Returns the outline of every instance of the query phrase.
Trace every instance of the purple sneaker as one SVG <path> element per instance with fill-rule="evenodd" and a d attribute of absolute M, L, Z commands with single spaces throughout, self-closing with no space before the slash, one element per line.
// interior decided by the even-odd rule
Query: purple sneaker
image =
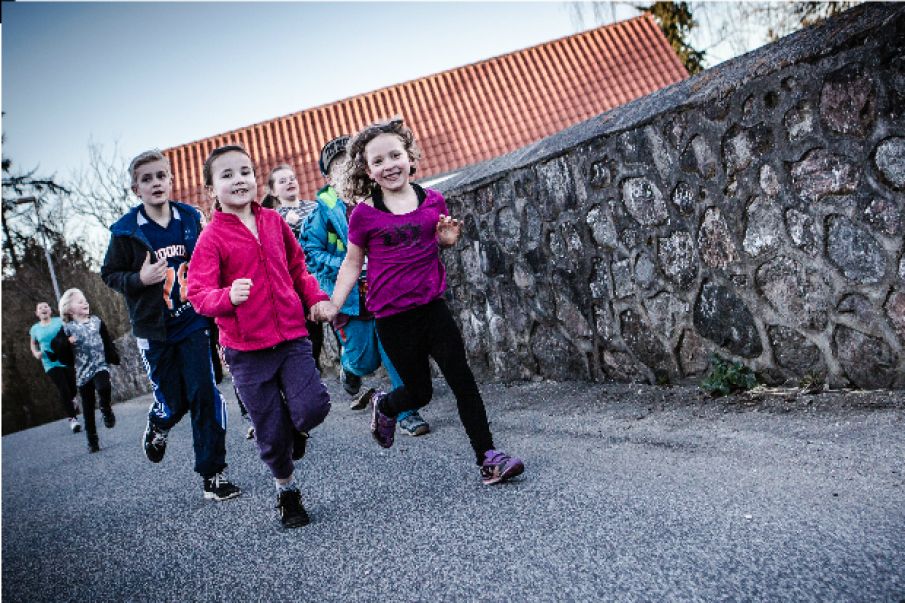
<path fill-rule="evenodd" d="M 502 482 L 510 479 L 521 474 L 524 470 L 524 464 L 520 458 L 512 457 L 501 451 L 491 449 L 486 452 L 480 471 L 482 480 L 485 485 L 490 485 Z"/>
<path fill-rule="evenodd" d="M 373 436 L 380 446 L 385 448 L 389 448 L 393 445 L 395 432 L 396 420 L 394 417 L 389 417 L 378 410 L 380 400 L 384 398 L 386 394 L 378 391 L 372 398 L 373 404 L 372 419 L 370 425 L 370 429 Z"/>

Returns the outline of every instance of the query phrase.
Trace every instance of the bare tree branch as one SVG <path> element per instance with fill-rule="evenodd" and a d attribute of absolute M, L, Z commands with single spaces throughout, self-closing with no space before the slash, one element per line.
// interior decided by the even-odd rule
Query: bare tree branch
<path fill-rule="evenodd" d="M 134 203 L 129 185 L 127 164 L 119 152 L 118 145 L 114 145 L 112 152 L 107 154 L 101 144 L 89 143 L 89 164 L 76 173 L 70 186 L 72 190 L 72 208 L 82 219 L 86 218 L 103 228 L 107 228 L 127 211 Z"/>

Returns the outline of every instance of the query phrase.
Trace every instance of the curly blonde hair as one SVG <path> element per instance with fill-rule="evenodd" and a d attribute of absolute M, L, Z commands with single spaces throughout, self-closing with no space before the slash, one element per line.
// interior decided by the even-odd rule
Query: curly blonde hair
<path fill-rule="evenodd" d="M 420 159 L 421 153 L 411 129 L 406 126 L 401 116 L 396 116 L 388 120 L 377 122 L 366 127 L 352 137 L 347 146 L 348 159 L 346 163 L 341 186 L 343 198 L 348 199 L 361 200 L 371 196 L 377 185 L 368 175 L 365 151 L 367 145 L 378 136 L 382 134 L 393 134 L 399 136 L 412 164 L 409 176 L 414 175 L 416 169 L 414 164 Z"/>

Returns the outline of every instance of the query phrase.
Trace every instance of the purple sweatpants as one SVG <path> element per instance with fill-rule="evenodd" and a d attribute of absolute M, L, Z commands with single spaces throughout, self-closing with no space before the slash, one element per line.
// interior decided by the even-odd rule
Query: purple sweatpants
<path fill-rule="evenodd" d="M 261 459 L 270 469 L 275 478 L 283 480 L 292 476 L 295 467 L 291 458 L 293 448 L 294 430 L 307 432 L 323 422 L 330 409 L 329 395 L 321 380 L 312 355 L 312 345 L 306 337 L 284 342 L 274 347 L 255 351 L 241 351 L 229 348 L 224 348 L 224 354 L 233 377 L 234 383 L 255 428 L 255 435 Z"/>

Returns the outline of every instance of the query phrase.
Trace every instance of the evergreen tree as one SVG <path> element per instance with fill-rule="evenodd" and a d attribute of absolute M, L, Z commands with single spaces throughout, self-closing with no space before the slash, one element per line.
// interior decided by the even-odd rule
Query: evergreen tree
<path fill-rule="evenodd" d="M 687 41 L 690 33 L 697 25 L 688 6 L 687 2 L 677 2 L 659 1 L 647 6 L 638 7 L 644 12 L 650 13 L 660 27 L 671 46 L 677 54 L 691 76 L 704 70 L 704 51 L 695 50 Z"/>

